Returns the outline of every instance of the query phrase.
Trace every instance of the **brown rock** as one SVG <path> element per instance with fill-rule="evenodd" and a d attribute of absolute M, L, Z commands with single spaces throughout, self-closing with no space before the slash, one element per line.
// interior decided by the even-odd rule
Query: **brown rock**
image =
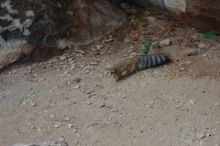
<path fill-rule="evenodd" d="M 74 0 L 68 1 L 58 0 L 54 1 L 48 0 L 41 0 L 35 1 L 23 0 L 22 2 L 19 0 L 12 1 L 7 2 L 17 14 L 16 16 L 12 15 L 4 6 L 5 4 L 0 7 L 0 13 L 3 18 L 0 18 L 0 34 L 6 41 L 13 39 L 18 38 L 25 34 L 30 42 L 39 45 L 43 42 L 54 46 L 54 40 L 61 38 L 70 38 L 73 42 L 82 43 L 92 41 L 101 37 L 105 34 L 114 30 L 120 27 L 126 20 L 126 15 L 118 8 L 113 6 L 111 0 Z M 4 16 L 9 16 L 10 20 L 5 20 Z M 23 32 L 23 28 L 27 29 L 26 32 Z M 31 13 L 28 11 L 31 10 Z M 17 25 L 10 25 L 15 24 Z"/>
<path fill-rule="evenodd" d="M 173 16 L 182 22 L 186 24 L 199 29 L 203 31 L 209 31 L 211 30 L 216 31 L 220 33 L 220 13 L 219 15 L 220 7 L 220 1 L 218 0 L 148 0 L 151 2 L 162 7 L 166 8 L 172 12 Z M 147 5 L 147 4 L 146 0 L 137 0 L 134 2 L 130 0 L 130 2 L 137 4 L 141 6 Z"/>
<path fill-rule="evenodd" d="M 24 59 L 21 57 L 28 57 L 32 52 L 33 48 L 34 47 L 26 43 L 26 41 L 22 40 L 16 40 L 18 41 L 13 41 L 9 43 L 6 43 L 5 46 L 1 47 L 0 48 L 0 69 L 1 69 L 19 60 L 20 59 Z"/>
<path fill-rule="evenodd" d="M 199 44 L 198 42 L 198 47 L 201 49 L 208 49 L 212 46 L 210 45 L 212 44 L 204 42 L 200 42 Z"/>
<path fill-rule="evenodd" d="M 220 33 L 220 17 L 219 13 L 220 9 L 220 1 L 218 0 L 205 0 L 207 1 L 201 0 L 194 0 L 190 1 L 187 1 L 185 9 L 182 12 L 178 13 L 174 11 L 173 11 L 174 16 L 182 22 L 186 24 L 199 29 L 202 31 L 209 31 L 211 30 L 216 31 Z M 172 0 L 175 1 L 183 1 L 181 0 Z"/>

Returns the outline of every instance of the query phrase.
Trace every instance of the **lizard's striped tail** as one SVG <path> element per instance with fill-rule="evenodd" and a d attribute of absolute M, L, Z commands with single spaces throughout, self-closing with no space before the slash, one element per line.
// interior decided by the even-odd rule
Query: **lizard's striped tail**
<path fill-rule="evenodd" d="M 170 61 L 169 57 L 166 54 L 162 53 L 158 53 L 160 54 L 144 55 L 139 55 L 138 58 L 139 69 L 145 69 L 147 68 L 159 66 L 164 64 Z"/>

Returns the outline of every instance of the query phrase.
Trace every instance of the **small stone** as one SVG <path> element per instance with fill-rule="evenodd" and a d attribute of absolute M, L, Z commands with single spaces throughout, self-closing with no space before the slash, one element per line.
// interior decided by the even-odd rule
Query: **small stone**
<path fill-rule="evenodd" d="M 73 80 L 75 83 L 79 83 L 81 80 L 81 78 L 76 78 Z"/>
<path fill-rule="evenodd" d="M 160 40 L 159 44 L 162 48 L 162 46 L 167 46 L 171 45 L 171 43 L 170 39 L 165 39 L 161 41 Z"/>
<path fill-rule="evenodd" d="M 72 87 L 75 89 L 79 89 L 80 88 L 80 84 L 77 84 Z"/>
<path fill-rule="evenodd" d="M 219 102 L 212 102 L 212 105 L 215 106 L 219 106 L 220 104 Z"/>
<path fill-rule="evenodd" d="M 40 132 L 43 130 L 41 128 L 37 128 L 37 131 Z"/>
<path fill-rule="evenodd" d="M 80 68 L 84 68 L 86 66 L 82 64 L 81 66 L 80 64 Z"/>
<path fill-rule="evenodd" d="M 97 50 L 99 50 L 103 48 L 103 45 L 101 43 L 100 45 L 96 45 Z"/>
<path fill-rule="evenodd" d="M 186 56 L 196 56 L 198 54 L 198 50 L 192 49 L 187 49 L 185 52 Z"/>
<path fill-rule="evenodd" d="M 65 116 L 65 121 L 70 121 L 72 119 L 68 116 Z"/>
<path fill-rule="evenodd" d="M 76 53 L 85 54 L 85 51 L 81 50 L 77 49 L 79 50 L 75 50 Z"/>
<path fill-rule="evenodd" d="M 199 48 L 202 49 L 207 49 L 211 47 L 211 44 L 206 43 L 202 42 L 201 41 L 198 45 Z"/>
<path fill-rule="evenodd" d="M 70 128 L 71 128 L 75 127 L 71 124 L 68 124 L 66 125 Z"/>
<path fill-rule="evenodd" d="M 191 63 L 192 65 L 192 61 L 186 61 L 186 64 L 190 65 Z"/>
<path fill-rule="evenodd" d="M 45 81 L 47 79 L 43 78 L 39 78 L 38 81 Z"/>
<path fill-rule="evenodd" d="M 184 66 L 183 68 L 182 66 L 180 69 L 181 72 L 185 70 Z"/>
<path fill-rule="evenodd" d="M 65 60 L 66 58 L 65 54 L 64 56 L 63 54 L 61 57 L 60 55 L 60 60 Z"/>
<path fill-rule="evenodd" d="M 91 105 L 92 103 L 93 102 L 87 101 L 86 104 Z"/>
<path fill-rule="evenodd" d="M 68 145 L 65 141 L 65 139 L 61 138 L 57 139 L 59 140 L 51 141 L 47 141 L 49 140 L 40 142 L 38 141 L 37 143 L 27 144 L 20 144 L 22 143 L 18 144 L 14 144 L 13 146 L 68 146 Z"/>
<path fill-rule="evenodd" d="M 67 81 L 66 84 L 69 85 L 72 83 L 69 81 Z"/>
<path fill-rule="evenodd" d="M 112 42 L 114 40 L 111 38 L 107 38 L 109 39 L 105 39 L 104 42 Z"/>
<path fill-rule="evenodd" d="M 194 105 L 195 103 L 195 101 L 191 99 L 188 101 L 189 104 Z"/>
<path fill-rule="evenodd" d="M 83 57 L 83 54 L 76 54 L 76 57 L 81 58 L 79 57 Z"/>
<path fill-rule="evenodd" d="M 214 101 L 213 106 L 219 106 L 220 105 L 219 102 L 215 102 Z"/>
<path fill-rule="evenodd" d="M 77 129 L 73 128 L 72 132 L 73 131 L 75 133 L 77 133 Z"/>
<path fill-rule="evenodd" d="M 125 43 L 129 43 L 130 42 L 130 38 L 126 37 L 124 40 Z"/>
<path fill-rule="evenodd" d="M 75 64 L 72 64 L 70 68 L 72 70 L 74 70 L 76 68 Z"/>
<path fill-rule="evenodd" d="M 202 139 L 206 137 L 207 136 L 203 133 L 196 133 L 196 136 L 198 139 Z"/>
<path fill-rule="evenodd" d="M 63 125 L 61 123 L 57 123 L 53 126 L 56 128 L 58 128 Z"/>
<path fill-rule="evenodd" d="M 98 63 L 93 61 L 89 63 L 91 64 L 89 65 L 98 65 Z"/>
<path fill-rule="evenodd" d="M 84 73 L 87 74 L 89 74 L 91 69 L 89 68 L 91 67 L 85 67 L 84 69 Z"/>
<path fill-rule="evenodd" d="M 210 133 L 206 133 L 206 137 L 209 137 L 213 135 Z"/>
<path fill-rule="evenodd" d="M 74 141 L 75 144 L 78 145 L 81 143 L 78 141 Z"/>
<path fill-rule="evenodd" d="M 206 89 L 204 87 L 202 90 L 203 93 L 206 93 Z"/>
<path fill-rule="evenodd" d="M 37 105 L 35 101 L 31 101 L 31 105 L 34 106 L 36 106 Z"/>
<path fill-rule="evenodd" d="M 55 116 L 54 115 L 50 115 L 50 118 L 53 119 L 54 119 Z"/>
<path fill-rule="evenodd" d="M 98 107 L 103 108 L 107 106 L 105 105 L 107 104 L 103 103 Z"/>

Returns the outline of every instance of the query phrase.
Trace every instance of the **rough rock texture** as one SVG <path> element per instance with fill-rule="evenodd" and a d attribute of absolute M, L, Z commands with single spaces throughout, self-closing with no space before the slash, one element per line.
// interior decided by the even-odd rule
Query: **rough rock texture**
<path fill-rule="evenodd" d="M 6 44 L 2 47 L 0 47 L 0 69 L 8 65 L 17 61 L 18 60 L 23 58 L 23 59 L 30 54 L 31 54 L 32 50 L 33 50 L 33 46 L 32 46 L 29 44 L 24 40 L 17 40 L 13 41 L 10 41 L 6 42 Z"/>
<path fill-rule="evenodd" d="M 55 40 L 58 38 L 70 38 L 74 41 L 82 41 L 82 42 L 97 38 L 108 31 L 111 31 L 121 26 L 125 22 L 126 18 L 124 14 L 118 9 L 112 6 L 111 2 L 107 0 L 65 0 L 67 1 L 57 0 L 53 1 L 49 0 L 42 0 L 34 1 L 22 0 L 24 1 L 16 0 L 13 1 L 9 0 L 4 0 L 1 2 L 0 9 L 1 16 L 0 17 L 0 33 L 5 40 L 13 39 L 17 37 L 20 38 L 28 38 L 28 41 L 35 43 L 47 43 L 47 41 Z"/>
<path fill-rule="evenodd" d="M 216 31 L 220 33 L 220 13 L 219 15 L 220 8 L 220 1 L 218 0 L 148 0 L 154 4 L 158 5 L 158 6 L 166 8 L 171 11 L 174 16 L 175 17 L 179 20 L 186 24 L 194 27 L 199 29 L 203 31 L 209 31 L 211 30 Z M 132 2 L 141 6 L 146 5 L 146 2 L 143 0 L 138 0 L 134 2 Z"/>
<path fill-rule="evenodd" d="M 184 21 L 188 24 L 190 24 L 193 26 L 197 28 L 197 27 L 205 31 L 210 30 L 214 30 L 219 32 L 220 34 L 220 13 L 219 15 L 220 7 L 220 1 L 218 0 L 195 0 L 188 2 L 186 9 L 186 14 L 181 15 L 184 17 L 179 17 L 181 21 L 182 20 Z M 187 17 L 187 15 L 188 14 L 192 17 Z"/>
<path fill-rule="evenodd" d="M 4 51 L 8 46 L 9 40 L 12 44 L 14 42 L 11 40 L 17 40 L 17 39 L 26 41 L 30 44 L 37 46 L 36 49 L 41 51 L 34 51 L 37 52 L 42 52 L 42 48 L 45 50 L 48 48 L 58 48 L 62 45 L 61 49 L 64 49 L 66 47 L 71 47 L 76 44 L 88 43 L 95 40 L 99 38 L 105 34 L 114 30 L 120 27 L 126 20 L 125 14 L 115 7 L 113 7 L 111 0 L 64 0 L 39 0 L 35 1 L 23 0 L 1 0 L 0 3 L 0 64 L 0 69 L 8 64 L 16 61 L 23 52 L 18 50 L 23 50 L 20 45 L 15 46 L 14 43 L 12 48 L 6 51 Z M 8 59 L 8 55 L 7 51 L 14 55 L 13 59 Z M 63 40 L 67 40 L 65 44 L 60 44 Z"/>

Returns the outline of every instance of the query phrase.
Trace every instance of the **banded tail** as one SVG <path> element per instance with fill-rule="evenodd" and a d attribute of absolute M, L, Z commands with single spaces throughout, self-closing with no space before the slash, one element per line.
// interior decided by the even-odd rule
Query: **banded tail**
<path fill-rule="evenodd" d="M 162 53 L 158 53 L 160 54 L 144 55 L 139 55 L 138 58 L 139 69 L 145 69 L 147 68 L 159 66 L 168 62 L 169 61 L 169 57 L 166 54 Z"/>

